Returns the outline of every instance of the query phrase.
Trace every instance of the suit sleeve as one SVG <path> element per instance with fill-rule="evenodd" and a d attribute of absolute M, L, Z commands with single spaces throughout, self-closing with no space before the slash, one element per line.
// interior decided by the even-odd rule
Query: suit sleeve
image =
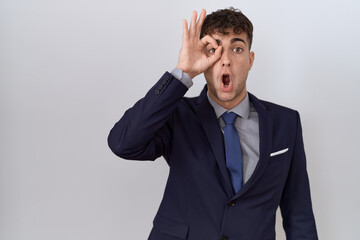
<path fill-rule="evenodd" d="M 289 173 L 280 204 L 281 211 L 283 219 L 283 226 L 288 240 L 317 240 L 318 238 L 312 207 L 309 182 L 306 167 L 306 160 L 303 142 L 300 118 L 299 114 L 297 112 L 297 124 L 296 137 L 292 159 Z"/>
<path fill-rule="evenodd" d="M 139 100 L 133 107 L 126 111 L 122 118 L 117 122 L 111 130 L 108 137 L 108 144 L 111 150 L 118 156 L 125 159 L 144 160 L 154 160 L 161 156 L 167 157 L 169 155 L 171 143 L 171 115 L 176 108 L 178 104 L 182 99 L 188 88 L 167 71 L 160 79 L 148 92 L 145 97 Z"/>

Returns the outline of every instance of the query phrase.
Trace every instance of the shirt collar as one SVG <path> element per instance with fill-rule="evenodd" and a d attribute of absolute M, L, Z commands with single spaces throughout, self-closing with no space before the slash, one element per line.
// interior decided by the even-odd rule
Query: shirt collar
<path fill-rule="evenodd" d="M 209 96 L 209 92 L 207 92 L 207 97 L 210 103 L 214 109 L 218 120 L 224 112 L 233 112 L 245 119 L 248 119 L 250 114 L 250 102 L 249 97 L 247 92 L 246 95 L 244 99 L 236 106 L 233 108 L 229 110 L 228 110 L 220 105 L 216 102 Z"/>

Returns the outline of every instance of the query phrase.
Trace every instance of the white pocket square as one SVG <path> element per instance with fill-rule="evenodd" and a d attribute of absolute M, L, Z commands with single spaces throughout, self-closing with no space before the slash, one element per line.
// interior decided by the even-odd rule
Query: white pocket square
<path fill-rule="evenodd" d="M 288 151 L 288 148 L 285 149 L 271 153 L 270 156 L 271 157 L 281 154 L 282 154 Z"/>

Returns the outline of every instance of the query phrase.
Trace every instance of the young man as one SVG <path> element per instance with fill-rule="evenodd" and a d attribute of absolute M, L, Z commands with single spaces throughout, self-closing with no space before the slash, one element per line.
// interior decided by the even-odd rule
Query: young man
<path fill-rule="evenodd" d="M 144 97 L 128 110 L 111 131 L 108 140 L 111 150 L 118 156 L 126 159 L 151 160 L 163 156 L 169 165 L 170 171 L 163 199 L 154 221 L 154 226 L 149 236 L 150 240 L 173 240 L 177 239 L 200 240 L 262 240 L 275 239 L 275 216 L 277 208 L 280 204 L 287 239 L 318 239 L 312 209 L 299 114 L 293 110 L 260 100 L 246 91 L 246 79 L 254 61 L 254 53 L 250 51 L 252 40 L 252 23 L 239 11 L 231 8 L 217 11 L 207 16 L 204 9 L 197 20 L 197 12 L 193 13 L 189 29 L 186 20 L 183 21 L 183 40 L 177 67 L 170 73 L 166 72 Z M 186 99 L 184 95 L 192 84 L 192 79 L 203 72 L 207 83 L 199 97 Z"/>

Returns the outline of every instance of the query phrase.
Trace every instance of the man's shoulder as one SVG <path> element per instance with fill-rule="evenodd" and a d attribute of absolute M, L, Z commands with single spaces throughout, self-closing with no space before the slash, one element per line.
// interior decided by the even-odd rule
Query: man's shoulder
<path fill-rule="evenodd" d="M 276 103 L 265 100 L 260 100 L 269 110 L 276 111 L 294 112 L 296 112 L 296 110 L 286 106 Z"/>
<path fill-rule="evenodd" d="M 252 103 L 258 111 L 260 107 L 261 108 L 272 113 L 273 115 L 278 116 L 297 116 L 298 114 L 297 110 L 284 106 L 280 104 L 265 100 L 257 98 L 257 97 L 250 93 L 249 92 L 250 99 Z"/>

